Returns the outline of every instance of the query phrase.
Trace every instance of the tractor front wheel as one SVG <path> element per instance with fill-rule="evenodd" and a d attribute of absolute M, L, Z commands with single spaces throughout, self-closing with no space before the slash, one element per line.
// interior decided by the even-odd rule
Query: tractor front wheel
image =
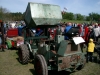
<path fill-rule="evenodd" d="M 36 55 L 35 58 L 34 68 L 35 68 L 36 75 L 48 75 L 47 65 L 45 59 L 42 55 Z"/>
<path fill-rule="evenodd" d="M 21 62 L 23 64 L 27 64 L 30 58 L 29 52 L 28 48 L 26 44 L 23 44 L 19 46 L 18 54 L 19 58 L 19 62 Z"/>

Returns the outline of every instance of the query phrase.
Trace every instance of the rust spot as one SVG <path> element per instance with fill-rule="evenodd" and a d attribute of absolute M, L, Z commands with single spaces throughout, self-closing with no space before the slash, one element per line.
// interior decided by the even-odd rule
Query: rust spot
<path fill-rule="evenodd" d="M 62 57 L 59 59 L 63 61 L 61 62 L 63 63 L 59 64 L 59 66 L 62 70 L 63 69 L 71 67 L 70 66 L 70 56 L 66 56 L 68 57 Z"/>

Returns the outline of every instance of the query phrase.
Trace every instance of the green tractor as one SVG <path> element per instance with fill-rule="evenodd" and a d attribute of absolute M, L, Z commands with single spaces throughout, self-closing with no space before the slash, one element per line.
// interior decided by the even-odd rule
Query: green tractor
<path fill-rule="evenodd" d="M 19 61 L 23 64 L 27 64 L 31 58 L 32 59 L 34 60 L 34 68 L 37 75 L 48 75 L 48 70 L 55 70 L 60 71 L 64 70 L 67 71 L 72 72 L 79 68 L 83 68 L 86 62 L 86 57 L 85 59 L 84 53 L 82 53 L 80 46 L 80 44 L 76 45 L 72 39 L 70 40 L 64 40 L 64 35 L 61 34 L 59 29 L 58 24 L 61 21 L 62 17 L 60 7 L 57 5 L 46 4 L 38 3 L 34 3 L 30 2 L 27 7 L 24 18 L 26 25 L 23 29 L 22 31 L 24 39 L 25 44 L 20 45 L 18 52 L 19 57 Z"/>

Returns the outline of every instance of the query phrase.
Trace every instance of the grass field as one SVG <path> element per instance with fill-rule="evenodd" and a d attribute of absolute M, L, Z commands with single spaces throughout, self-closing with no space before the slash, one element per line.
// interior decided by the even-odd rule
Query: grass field
<path fill-rule="evenodd" d="M 28 63 L 27 65 L 23 65 L 19 63 L 18 59 L 17 50 L 5 50 L 5 52 L 0 52 L 0 75 L 35 75 L 34 70 L 34 64 L 32 63 Z M 68 73 L 64 71 L 61 72 L 49 71 L 49 75 L 100 75 L 100 64 L 91 62 L 88 63 L 87 62 L 85 66 L 82 70 L 71 73 Z"/>

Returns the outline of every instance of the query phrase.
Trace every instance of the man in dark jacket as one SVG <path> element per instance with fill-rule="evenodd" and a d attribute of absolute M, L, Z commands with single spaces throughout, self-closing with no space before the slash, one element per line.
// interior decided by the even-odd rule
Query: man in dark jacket
<path fill-rule="evenodd" d="M 0 19 L 0 47 L 2 50 L 3 52 L 4 50 L 4 46 L 3 48 L 4 40 L 4 36 L 3 38 L 4 34 L 4 26 L 2 21 Z"/>
<path fill-rule="evenodd" d="M 96 41 L 96 37 L 92 26 L 89 26 L 89 30 L 87 34 L 85 39 L 86 43 L 87 47 L 88 46 L 89 40 L 90 38 L 94 40 L 95 41 Z"/>
<path fill-rule="evenodd" d="M 72 24 L 70 23 L 68 23 L 64 31 L 64 33 L 66 33 L 72 28 Z M 66 34 L 65 36 L 65 40 L 69 40 L 69 38 Z"/>

